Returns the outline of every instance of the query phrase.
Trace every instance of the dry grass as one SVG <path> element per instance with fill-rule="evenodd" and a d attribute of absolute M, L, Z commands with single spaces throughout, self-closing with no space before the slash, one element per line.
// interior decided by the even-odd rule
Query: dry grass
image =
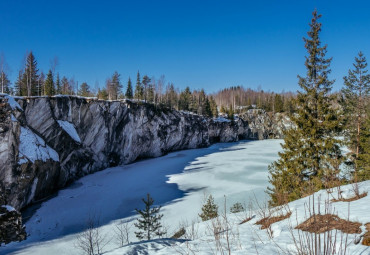
<path fill-rule="evenodd" d="M 367 192 L 365 192 L 363 193 L 358 195 L 352 196 L 354 197 L 346 198 L 332 199 L 331 202 L 351 202 L 362 198 L 367 196 Z"/>
<path fill-rule="evenodd" d="M 269 228 L 272 224 L 288 218 L 291 216 L 292 212 L 288 212 L 287 214 L 283 215 L 281 215 L 273 217 L 267 217 L 263 218 L 255 223 L 257 225 L 262 225 L 261 228 L 261 229 L 265 229 Z"/>
<path fill-rule="evenodd" d="M 339 218 L 338 216 L 332 214 L 328 214 L 322 215 L 318 214 L 312 216 L 304 222 L 299 225 L 295 228 L 300 230 L 318 234 L 335 229 L 343 232 L 349 234 L 361 233 L 360 227 L 362 224 L 357 222 L 353 222 Z"/>
<path fill-rule="evenodd" d="M 364 234 L 362 242 L 362 245 L 369 246 L 370 246 L 370 223 L 367 223 L 365 224 L 367 232 Z"/>
<path fill-rule="evenodd" d="M 241 225 L 251 220 L 252 218 L 253 217 L 249 217 L 243 220 L 243 221 L 238 224 Z"/>

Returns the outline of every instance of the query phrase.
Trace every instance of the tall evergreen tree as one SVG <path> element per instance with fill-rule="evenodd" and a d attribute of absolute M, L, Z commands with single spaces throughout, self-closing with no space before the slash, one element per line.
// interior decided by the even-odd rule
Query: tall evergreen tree
<path fill-rule="evenodd" d="M 131 99 L 133 98 L 133 94 L 132 83 L 130 77 L 129 77 L 127 85 L 127 89 L 125 94 L 126 98 Z"/>
<path fill-rule="evenodd" d="M 135 209 L 140 216 L 141 217 L 137 219 L 138 223 L 133 224 L 141 231 L 135 232 L 137 238 L 141 240 L 144 239 L 150 240 L 154 235 L 161 236 L 165 234 L 162 227 L 161 220 L 164 214 L 159 214 L 161 207 L 153 207 L 154 201 L 150 194 L 147 194 L 147 199 L 141 199 L 145 205 L 145 209 L 143 210 Z"/>
<path fill-rule="evenodd" d="M 38 75 L 37 62 L 32 52 L 32 50 L 27 57 L 26 62 L 26 66 L 23 75 L 23 82 L 26 86 L 27 92 L 27 94 L 25 95 L 22 94 L 22 96 L 37 96 L 37 91 Z"/>
<path fill-rule="evenodd" d="M 137 79 L 135 89 L 134 98 L 140 100 L 144 99 L 143 98 L 143 93 L 144 93 L 142 85 L 139 70 L 137 74 Z"/>
<path fill-rule="evenodd" d="M 214 98 L 212 97 L 214 96 L 210 96 L 210 97 L 209 101 L 212 114 L 213 117 L 217 117 L 218 115 L 218 111 L 216 102 Z"/>
<path fill-rule="evenodd" d="M 51 96 L 54 95 L 54 91 L 55 91 L 53 75 L 52 70 L 50 69 L 47 75 L 44 86 L 45 92 L 44 91 L 45 95 Z"/>
<path fill-rule="evenodd" d="M 15 95 L 20 96 L 25 96 L 27 94 L 27 90 L 26 86 L 23 82 L 23 70 L 20 70 L 18 74 L 17 80 L 16 80 L 14 88 Z"/>
<path fill-rule="evenodd" d="M 73 90 L 72 87 L 69 82 L 67 78 L 68 77 L 63 76 L 63 78 L 61 80 L 61 94 L 68 95 L 69 95 L 73 94 Z"/>
<path fill-rule="evenodd" d="M 330 66 L 331 58 L 325 58 L 327 50 L 327 46 L 321 46 L 319 35 L 321 31 L 321 24 L 317 21 L 321 17 L 315 9 L 308 34 L 308 38 L 304 38 L 305 44 L 308 54 L 306 58 L 305 65 L 308 71 L 305 78 L 298 76 L 301 89 L 298 93 L 296 102 L 297 106 L 297 115 L 290 115 L 295 127 L 285 132 L 284 144 L 282 144 L 283 152 L 279 153 L 280 158 L 269 166 L 269 182 L 273 185 L 268 190 L 271 205 L 277 205 L 303 197 L 327 186 L 338 170 L 333 163 L 334 158 L 337 162 L 341 159 L 341 154 L 339 146 L 340 141 L 335 138 L 339 129 L 339 122 L 336 117 L 336 113 L 332 106 L 332 99 L 329 95 L 333 81 L 329 80 Z"/>
<path fill-rule="evenodd" d="M 185 90 L 180 93 L 179 100 L 179 110 L 189 111 L 190 109 L 190 107 L 192 96 L 191 92 L 189 87 L 186 87 Z"/>
<path fill-rule="evenodd" d="M 368 145 L 362 141 L 367 141 L 366 137 L 369 131 L 369 126 L 366 125 L 366 121 L 370 118 L 367 109 L 369 107 L 370 89 L 370 76 L 367 69 L 367 62 L 365 57 L 362 52 L 359 52 L 358 57 L 355 58 L 354 69 L 349 71 L 347 76 L 344 77 L 344 87 L 342 90 L 343 97 L 342 104 L 346 118 L 346 135 L 348 146 L 352 152 L 350 156 L 353 162 L 354 178 L 356 182 L 358 179 L 358 173 L 360 173 L 360 180 L 364 180 L 363 176 L 369 175 L 365 173 L 370 171 L 370 161 L 367 160 L 370 153 Z"/>
<path fill-rule="evenodd" d="M 80 87 L 78 93 L 79 96 L 86 97 L 90 97 L 91 95 L 90 86 L 85 82 L 83 82 Z"/>

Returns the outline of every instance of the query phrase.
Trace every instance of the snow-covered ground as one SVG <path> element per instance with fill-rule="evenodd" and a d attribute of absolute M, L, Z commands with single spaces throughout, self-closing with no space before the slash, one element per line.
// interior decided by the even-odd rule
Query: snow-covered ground
<path fill-rule="evenodd" d="M 268 175 L 267 166 L 278 157 L 282 140 L 264 140 L 214 145 L 208 148 L 182 151 L 171 153 L 163 157 L 141 161 L 133 164 L 112 168 L 84 177 L 69 187 L 60 191 L 56 197 L 42 204 L 26 224 L 26 230 L 30 235 L 27 240 L 20 243 L 12 243 L 0 248 L 0 254 L 82 254 L 75 246 L 78 234 L 84 229 L 89 216 L 99 218 L 102 233 L 108 243 L 104 248 L 105 253 L 110 255 L 131 254 L 215 254 L 216 246 L 211 222 L 201 222 L 198 216 L 205 194 L 212 194 L 221 209 L 226 195 L 227 211 L 233 203 L 238 202 L 247 205 L 250 200 L 263 204 L 267 198 L 264 192 L 268 184 Z M 237 214 L 227 214 L 230 225 L 232 249 L 232 254 L 280 254 L 294 249 L 290 228 L 305 220 L 304 205 L 309 199 L 305 198 L 290 204 L 291 218 L 272 225 L 273 238 L 270 238 L 267 231 L 254 224 L 260 217 L 257 211 L 245 212 Z M 156 205 L 162 205 L 163 223 L 168 229 L 169 236 L 179 229 L 179 224 L 196 222 L 194 226 L 194 234 L 191 241 L 168 239 L 155 240 L 150 242 L 137 242 L 134 232 L 135 228 L 131 227 L 130 244 L 121 248 L 115 239 L 115 227 L 122 219 L 133 222 L 135 217 L 134 209 L 143 207 L 141 200 L 148 192 L 153 197 Z M 363 223 L 369 222 L 370 196 L 351 202 L 349 219 Z M 370 249 L 364 246 L 352 244 L 356 235 L 349 235 L 349 254 L 370 254 Z M 347 219 L 348 203 L 340 201 L 333 206 L 340 217 Z M 361 190 L 370 191 L 370 181 L 361 184 Z M 252 220 L 244 224 L 238 225 L 246 216 L 253 216 Z M 351 185 L 343 188 L 345 196 L 350 196 Z M 322 201 L 329 195 L 325 191 L 321 191 Z M 221 244 L 225 247 L 225 239 L 221 237 Z M 187 234 L 192 233 L 188 227 Z M 297 230 L 292 231 L 297 236 Z"/>
<path fill-rule="evenodd" d="M 171 153 L 163 157 L 141 161 L 133 164 L 112 168 L 84 177 L 69 187 L 60 191 L 56 197 L 45 202 L 40 207 L 26 224 L 26 230 L 30 235 L 26 241 L 19 243 L 13 243 L 0 248 L 0 254 L 14 253 L 19 254 L 79 254 L 79 251 L 73 248 L 76 236 L 84 228 L 88 215 L 98 215 L 103 228 L 111 233 L 117 221 L 135 215 L 134 209 L 143 207 L 141 199 L 149 192 L 157 205 L 163 205 L 162 209 L 164 224 L 169 227 L 169 232 L 175 231 L 181 221 L 199 220 L 198 214 L 205 194 L 212 194 L 217 202 L 222 203 L 225 194 L 230 203 L 235 201 L 246 202 L 254 194 L 262 200 L 265 199 L 264 191 L 268 183 L 267 176 L 267 167 L 269 163 L 276 159 L 282 140 L 266 140 L 264 141 L 245 141 L 236 143 L 216 144 L 208 148 L 182 151 Z M 116 248 L 117 244 L 113 241 L 105 248 L 108 250 Z M 133 232 L 131 240 L 136 241 Z"/>

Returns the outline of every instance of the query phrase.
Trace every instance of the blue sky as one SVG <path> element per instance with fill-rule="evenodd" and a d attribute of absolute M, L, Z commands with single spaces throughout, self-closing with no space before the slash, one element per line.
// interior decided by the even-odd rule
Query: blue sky
<path fill-rule="evenodd" d="M 80 84 L 85 81 L 93 87 L 97 82 L 102 87 L 107 79 L 116 69 L 121 75 L 124 86 L 129 76 L 135 80 L 137 71 L 157 78 L 163 74 L 178 87 L 183 88 L 189 85 L 192 89 L 205 88 L 207 92 L 213 92 L 228 86 L 242 85 L 256 89 L 259 85 L 265 90 L 278 91 L 298 90 L 297 75 L 305 75 L 304 60 L 305 53 L 303 38 L 308 30 L 312 12 L 316 7 L 323 16 L 321 20 L 323 24 L 322 41 L 328 45 L 328 55 L 333 57 L 331 78 L 337 79 L 333 89 L 340 89 L 343 83 L 342 78 L 352 66 L 355 55 L 361 50 L 370 58 L 370 3 L 366 1 L 316 1 L 310 0 L 288 1 L 282 0 L 260 1 L 182 1 L 178 0 L 166 1 L 68 1 L 36 1 L 0 0 L 0 52 L 4 54 L 11 71 L 11 81 L 15 80 L 18 71 L 22 66 L 26 52 L 33 51 L 39 64 L 39 68 L 45 72 L 50 68 L 50 60 L 57 56 L 59 60 L 58 73 L 75 78 Z"/>

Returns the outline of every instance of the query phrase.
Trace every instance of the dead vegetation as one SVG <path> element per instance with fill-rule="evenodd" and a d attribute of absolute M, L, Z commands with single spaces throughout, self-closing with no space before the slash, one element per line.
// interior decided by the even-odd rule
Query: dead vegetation
<path fill-rule="evenodd" d="M 263 218 L 255 223 L 257 225 L 262 225 L 261 228 L 261 229 L 265 229 L 269 228 L 272 224 L 283 220 L 289 218 L 291 216 L 292 212 L 287 212 L 289 213 L 277 216 L 271 217 L 271 216 Z"/>
<path fill-rule="evenodd" d="M 367 232 L 364 234 L 362 242 L 362 245 L 369 246 L 370 246 L 370 223 L 367 223 L 365 224 Z"/>
<path fill-rule="evenodd" d="M 338 199 L 332 199 L 331 202 L 350 202 L 355 201 L 362 198 L 367 196 L 367 192 L 365 192 L 361 194 L 357 194 L 354 196 L 349 198 L 345 198 L 341 197 Z"/>
<path fill-rule="evenodd" d="M 240 222 L 239 225 L 241 225 L 251 220 L 253 218 L 251 217 L 247 217 L 247 218 Z"/>
<path fill-rule="evenodd" d="M 360 227 L 362 224 L 357 222 L 353 222 L 339 218 L 337 215 L 331 214 L 319 215 L 321 214 L 312 215 L 312 216 L 302 223 L 295 228 L 300 230 L 318 234 L 322 233 L 336 229 L 348 234 L 357 234 L 361 233 Z"/>

